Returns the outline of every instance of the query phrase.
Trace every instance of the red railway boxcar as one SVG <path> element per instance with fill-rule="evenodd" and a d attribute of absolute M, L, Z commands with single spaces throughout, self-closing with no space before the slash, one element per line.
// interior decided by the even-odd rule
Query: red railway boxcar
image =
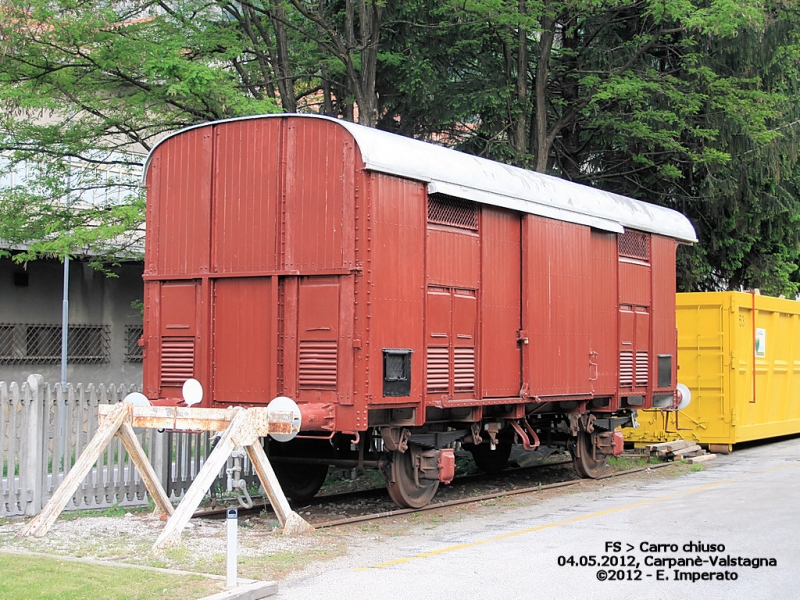
<path fill-rule="evenodd" d="M 674 408 L 676 400 L 675 256 L 676 244 L 697 241 L 690 221 L 675 211 L 343 121 L 310 115 L 275 115 L 229 120 L 191 127 L 167 137 L 153 149 L 146 164 L 147 240 L 145 267 L 144 393 L 155 403 L 179 403 L 182 382 L 196 377 L 206 390 L 202 406 L 262 405 L 281 395 L 297 402 L 302 416 L 301 435 L 291 442 L 266 444 L 287 496 L 304 499 L 316 494 L 330 465 L 380 467 L 396 504 L 415 507 L 430 502 L 440 482 L 453 478 L 455 441 L 472 452 L 478 466 L 490 472 L 505 467 L 512 444 L 567 446 L 582 477 L 596 477 L 607 456 L 620 452 L 622 437 L 615 429 L 634 424 L 636 409 Z"/>

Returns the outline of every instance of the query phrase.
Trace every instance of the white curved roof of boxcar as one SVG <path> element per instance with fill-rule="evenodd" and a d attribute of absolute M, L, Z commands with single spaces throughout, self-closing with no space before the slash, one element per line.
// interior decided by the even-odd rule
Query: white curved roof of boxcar
<path fill-rule="evenodd" d="M 554 177 L 470 155 L 440 146 L 348 122 L 319 115 L 291 115 L 296 117 L 323 119 L 336 123 L 348 130 L 358 145 L 367 169 L 425 182 L 430 193 L 440 193 L 523 212 L 591 226 L 603 230 L 618 232 L 628 228 L 669 236 L 684 242 L 697 242 L 696 233 L 690 221 L 677 211 Z M 166 139 L 189 129 L 231 121 L 266 118 L 282 118 L 290 115 L 280 114 L 248 117 L 197 125 L 174 133 L 161 140 L 151 151 L 144 168 L 144 179 L 153 153 Z"/>

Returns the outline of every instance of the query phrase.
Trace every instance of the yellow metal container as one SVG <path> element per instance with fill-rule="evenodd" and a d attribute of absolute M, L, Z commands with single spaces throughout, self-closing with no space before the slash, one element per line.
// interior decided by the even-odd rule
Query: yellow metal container
<path fill-rule="evenodd" d="M 677 294 L 678 362 L 678 381 L 688 386 L 693 397 L 689 406 L 679 412 L 639 411 L 640 428 L 625 431 L 626 440 L 643 443 L 683 439 L 705 444 L 731 446 L 736 443 L 796 433 L 800 432 L 800 302 L 740 292 L 711 292 Z"/>

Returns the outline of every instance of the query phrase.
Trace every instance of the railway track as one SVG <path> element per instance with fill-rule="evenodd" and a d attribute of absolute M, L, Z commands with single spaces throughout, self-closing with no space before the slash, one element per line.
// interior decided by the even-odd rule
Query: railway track
<path fill-rule="evenodd" d="M 497 498 L 528 493 L 534 493 L 546 490 L 574 486 L 586 481 L 580 477 L 566 481 L 508 490 L 438 502 L 433 502 L 423 507 L 414 509 L 413 508 L 399 509 L 365 515 L 361 515 L 342 519 L 319 523 L 311 523 L 316 529 L 320 529 L 391 517 L 468 504 L 477 503 Z M 628 470 L 615 472 L 600 476 L 596 479 L 604 479 L 617 477 L 669 466 L 675 463 L 666 462 Z"/>
<path fill-rule="evenodd" d="M 307 504 L 296 508 L 299 514 L 317 529 L 329 528 L 463 505 L 478 503 L 502 497 L 536 492 L 579 485 L 586 480 L 578 477 L 573 468 L 571 460 L 561 460 L 524 467 L 508 469 L 497 475 L 478 474 L 461 476 L 445 487 L 440 487 L 439 500 L 420 508 L 398 508 L 391 500 L 385 487 L 376 487 L 317 496 Z M 239 518 L 251 521 L 276 521 L 269 504 L 262 500 L 249 509 L 239 509 Z M 613 478 L 668 466 L 675 463 L 664 462 L 603 475 L 597 479 Z M 214 508 L 195 512 L 195 518 L 224 518 L 227 508 Z"/>

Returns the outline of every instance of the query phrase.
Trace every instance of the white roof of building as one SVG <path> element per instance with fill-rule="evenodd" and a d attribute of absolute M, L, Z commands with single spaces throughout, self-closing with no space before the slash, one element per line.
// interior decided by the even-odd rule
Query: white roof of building
<path fill-rule="evenodd" d="M 569 181 L 459 152 L 451 149 L 345 121 L 317 115 L 291 115 L 306 118 L 324 119 L 338 124 L 349 131 L 358 145 L 367 169 L 425 182 L 430 193 L 440 193 L 523 212 L 620 233 L 627 228 L 664 235 L 689 243 L 697 241 L 695 230 L 688 218 L 677 211 Z M 145 179 L 153 152 L 165 140 L 186 130 L 227 121 L 217 121 L 194 126 L 165 137 L 151 151 L 144 168 Z M 266 118 L 282 118 L 287 114 L 234 118 L 228 121 Z"/>

